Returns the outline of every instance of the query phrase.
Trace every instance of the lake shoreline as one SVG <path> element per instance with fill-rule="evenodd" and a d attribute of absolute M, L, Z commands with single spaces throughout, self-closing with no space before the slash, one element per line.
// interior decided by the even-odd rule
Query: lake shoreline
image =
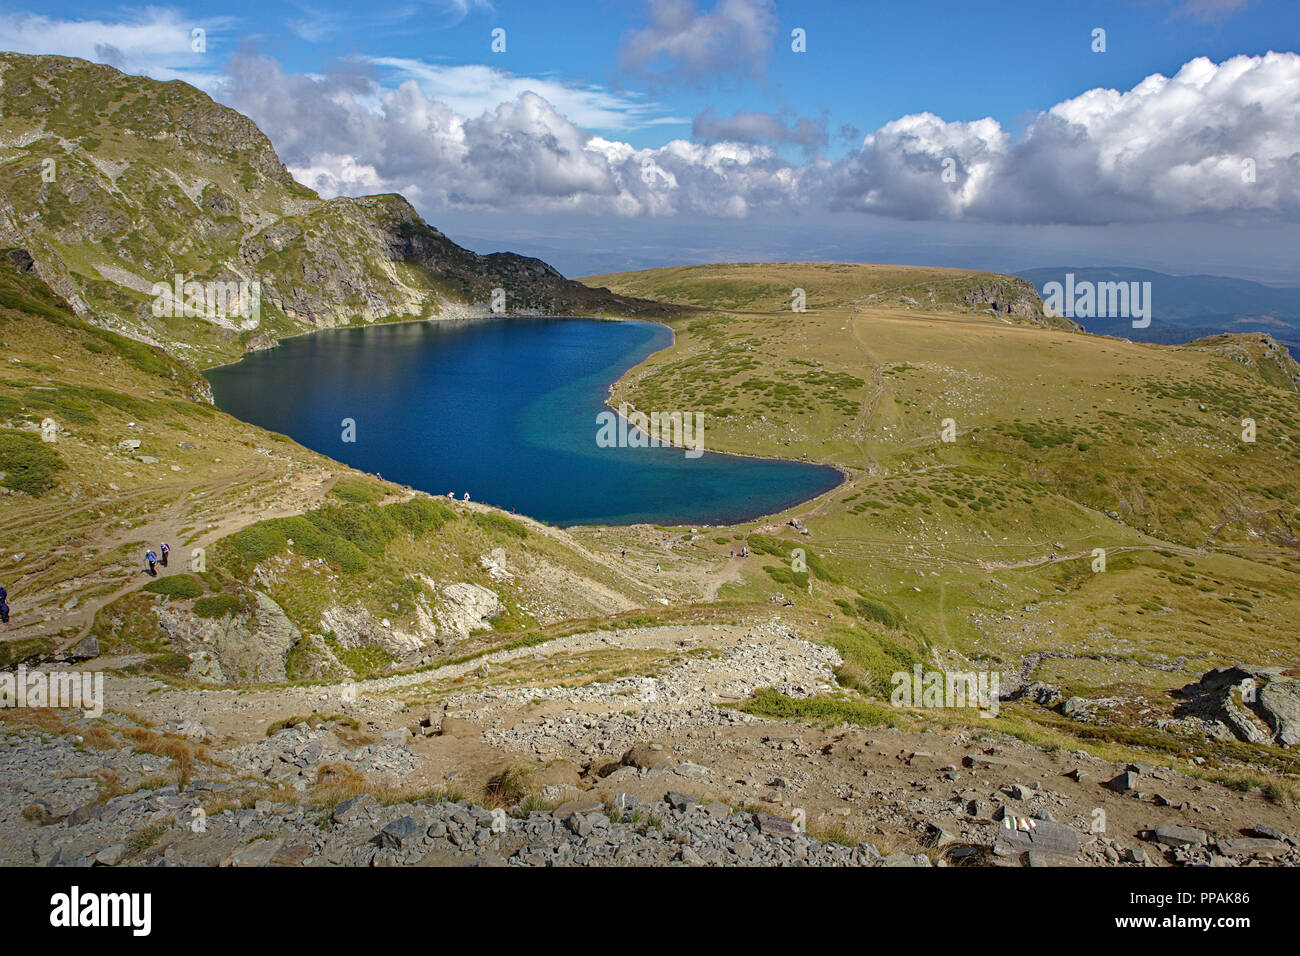
<path fill-rule="evenodd" d="M 514 315 L 459 317 L 440 319 L 413 319 L 305 330 L 282 338 L 270 349 L 259 349 L 244 354 L 237 361 L 210 366 L 202 370 L 206 378 L 210 373 L 229 369 L 255 356 L 271 353 L 284 346 L 310 338 L 326 338 L 317 333 L 337 331 L 376 331 L 420 326 L 443 327 L 501 326 L 515 320 L 522 324 L 537 322 L 598 322 L 619 325 L 640 325 L 657 330 L 656 336 L 667 333 L 667 342 L 638 355 L 646 343 L 631 348 L 610 367 L 597 374 L 611 374 L 604 384 L 604 397 L 596 396 L 599 408 L 611 411 L 625 423 L 625 427 L 641 431 L 612 405 L 615 389 L 653 356 L 673 347 L 678 340 L 672 326 L 660 320 L 633 317 Z M 644 517 L 620 520 L 612 515 L 595 521 L 579 516 L 570 518 L 559 517 L 536 518 L 537 502 L 531 508 L 518 502 L 502 504 L 502 510 L 525 514 L 557 527 L 620 527 L 641 524 L 652 524 L 668 527 L 688 526 L 718 528 L 732 527 L 767 520 L 814 502 L 842 487 L 851 476 L 845 469 L 832 463 L 793 459 L 741 451 L 722 451 L 708 450 L 707 454 L 716 468 L 727 461 L 750 461 L 767 465 L 794 466 L 823 473 L 832 483 L 821 490 L 781 506 L 736 518 L 728 516 L 705 520 L 665 516 L 666 520 L 654 516 L 653 509 Z M 705 487 L 695 494 L 692 503 L 696 507 L 706 506 L 716 500 L 725 516 L 727 502 L 736 500 L 717 488 L 718 474 L 707 469 L 702 477 Z M 390 474 L 388 466 L 376 468 L 374 460 L 351 463 L 336 457 L 338 451 L 322 451 L 323 442 L 293 438 L 297 443 L 315 452 L 365 474 Z M 225 409 L 214 400 L 214 406 L 242 421 L 273 431 L 285 432 L 285 424 L 261 419 L 251 421 L 247 409 L 227 400 Z M 409 475 L 387 480 L 419 490 L 421 483 L 431 488 L 424 493 L 441 498 L 442 493 L 431 489 L 440 479 L 412 479 Z M 683 446 L 662 439 L 655 447 L 687 451 Z M 510 495 L 504 495 L 499 491 L 488 495 L 509 501 Z M 768 490 L 759 495 L 775 497 L 769 484 Z M 616 493 L 610 505 L 617 509 L 619 502 Z M 708 487 L 709 480 L 715 483 L 713 488 Z M 629 514 L 633 508 L 618 513 Z M 491 500 L 478 495 L 480 501 Z"/>

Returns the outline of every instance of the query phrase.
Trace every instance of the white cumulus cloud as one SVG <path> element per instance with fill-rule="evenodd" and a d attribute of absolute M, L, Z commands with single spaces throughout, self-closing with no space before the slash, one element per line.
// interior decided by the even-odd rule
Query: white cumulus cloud
<path fill-rule="evenodd" d="M 264 127 L 291 171 L 325 195 L 356 195 L 383 190 L 399 191 L 426 205 L 534 211 L 567 211 L 620 216 L 667 216 L 686 212 L 734 219 L 762 206 L 798 201 L 798 171 L 767 146 L 729 142 L 703 144 L 677 139 L 657 148 L 641 148 L 591 134 L 540 94 L 522 87 L 512 99 L 470 116 L 429 95 L 422 83 L 410 78 L 387 90 L 372 76 L 351 69 L 319 76 L 285 73 L 274 60 L 250 54 L 233 56 L 221 97 Z"/>
<path fill-rule="evenodd" d="M 1217 64 L 1203 57 L 1188 62 L 1173 76 L 1151 75 L 1130 90 L 1094 89 L 1055 105 L 1031 122 L 1022 137 L 1012 140 L 996 121 L 946 122 L 930 114 L 905 115 L 866 137 L 861 147 L 836 165 L 830 178 L 832 201 L 839 206 L 907 218 L 963 218 L 1010 222 L 1095 224 L 1209 214 L 1295 213 L 1300 206 L 1300 55 L 1270 52 L 1261 56 L 1238 56 Z M 945 162 L 954 175 L 944 178 Z"/>
<path fill-rule="evenodd" d="M 18 13 L 0 16 L 0 49 L 27 54 L 58 54 L 107 63 L 125 71 L 162 80 L 182 79 L 204 89 L 211 89 L 217 81 L 218 74 L 213 47 L 235 21 L 228 17 L 187 18 L 171 8 L 146 7 L 127 19 L 114 21 L 57 19 L 40 14 Z M 193 50 L 193 30 L 203 30 L 204 51 Z"/>

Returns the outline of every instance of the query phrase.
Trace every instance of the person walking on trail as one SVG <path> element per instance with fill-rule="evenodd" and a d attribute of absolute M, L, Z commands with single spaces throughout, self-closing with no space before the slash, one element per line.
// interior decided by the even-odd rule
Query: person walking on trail
<path fill-rule="evenodd" d="M 161 563 L 164 568 L 168 566 L 168 558 L 170 551 L 170 547 L 166 542 L 162 542 L 160 546 Z"/>
<path fill-rule="evenodd" d="M 7 603 L 7 590 L 2 586 L 0 586 L 0 623 L 7 624 L 9 620 L 10 609 Z"/>
<path fill-rule="evenodd" d="M 156 565 L 158 560 L 158 556 L 152 549 L 148 549 L 145 553 L 145 558 L 148 564 L 148 568 L 147 573 L 151 576 L 157 576 L 157 572 Z"/>

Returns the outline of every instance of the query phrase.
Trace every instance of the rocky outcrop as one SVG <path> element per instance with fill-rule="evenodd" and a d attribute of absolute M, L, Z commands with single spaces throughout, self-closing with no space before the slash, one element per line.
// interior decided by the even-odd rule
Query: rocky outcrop
<path fill-rule="evenodd" d="M 961 302 L 969 308 L 980 310 L 990 310 L 995 313 L 1024 320 L 1046 327 L 1080 331 L 1082 327 L 1068 318 L 1049 314 L 1033 284 L 1026 280 L 1007 276 L 986 280 L 961 295 Z"/>
<path fill-rule="evenodd" d="M 261 592 L 251 591 L 251 605 L 217 618 L 201 618 L 190 609 L 169 604 L 159 606 L 156 611 L 160 626 L 177 649 L 191 658 L 191 663 L 186 676 L 203 683 L 222 684 L 280 683 L 286 679 L 285 664 L 290 650 L 300 638 L 300 633 L 277 603 Z"/>
<path fill-rule="evenodd" d="M 396 659 L 402 659 L 419 651 L 435 637 L 432 630 L 409 631 L 394 625 L 389 619 L 377 617 L 369 611 L 359 606 L 334 606 L 323 610 L 321 617 L 321 628 L 333 633 L 340 645 L 346 648 L 378 647 Z"/>
<path fill-rule="evenodd" d="M 503 581 L 511 579 L 514 575 L 508 568 L 505 549 L 497 547 L 479 557 L 479 566 L 486 571 L 494 581 Z"/>
<path fill-rule="evenodd" d="M 461 640 L 478 631 L 492 628 L 491 620 L 505 609 L 496 594 L 487 588 L 467 582 L 454 582 L 439 587 L 433 580 L 423 577 L 422 582 L 427 591 L 439 595 L 432 604 L 425 593 L 417 598 L 413 623 L 405 627 L 386 618 L 380 618 L 360 606 L 326 608 L 321 617 L 321 629 L 333 633 L 343 647 L 379 647 L 399 661 L 415 657 L 431 645 L 444 646 L 450 641 Z"/>
<path fill-rule="evenodd" d="M 491 627 L 491 620 L 505 609 L 494 591 L 472 583 L 458 582 L 444 586 L 441 591 L 443 602 L 435 609 L 434 614 L 444 630 L 463 638 L 476 631 Z"/>
<path fill-rule="evenodd" d="M 323 199 L 291 178 L 264 134 L 250 120 L 181 82 L 161 83 L 73 58 L 0 53 L 0 143 L 22 143 L 27 158 L 0 168 L 0 238 L 27 249 L 43 279 L 81 315 L 140 340 L 205 360 L 266 348 L 285 333 L 393 319 L 492 315 L 493 291 L 503 289 L 505 314 L 647 315 L 667 313 L 668 307 L 572 282 L 540 260 L 503 252 L 480 257 L 427 224 L 401 195 Z M 183 323 L 156 321 L 154 284 L 172 285 L 179 274 L 186 281 L 259 284 L 256 314 L 194 314 Z M 95 110 L 72 108 L 94 92 Z"/>
<path fill-rule="evenodd" d="M 1195 340 L 1185 348 L 1214 351 L 1253 370 L 1268 383 L 1292 391 L 1300 391 L 1300 366 L 1285 346 L 1270 335 L 1263 333 L 1226 333 Z"/>
<path fill-rule="evenodd" d="M 1258 705 L 1274 734 L 1274 741 L 1286 747 L 1300 746 L 1300 681 L 1292 678 L 1274 678 L 1266 683 L 1258 692 Z"/>
<path fill-rule="evenodd" d="M 1179 694 L 1185 700 L 1174 711 L 1181 716 L 1193 716 L 1221 726 L 1223 735 L 1246 741 L 1288 747 L 1300 746 L 1300 680 L 1296 672 L 1279 667 L 1240 664 L 1208 671 L 1198 682 L 1182 688 Z"/>
<path fill-rule="evenodd" d="M 295 647 L 286 666 L 286 675 L 290 680 L 329 681 L 341 680 L 352 676 L 352 671 L 339 658 L 321 635 L 312 633 L 304 634 Z"/>

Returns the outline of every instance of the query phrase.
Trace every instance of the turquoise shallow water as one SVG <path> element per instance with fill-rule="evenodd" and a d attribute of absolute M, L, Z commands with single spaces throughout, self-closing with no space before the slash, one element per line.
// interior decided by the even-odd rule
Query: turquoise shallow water
<path fill-rule="evenodd" d="M 778 511 L 820 494 L 840 482 L 838 471 L 822 466 L 708 453 L 692 460 L 677 448 L 599 447 L 595 439 L 608 388 L 623 372 L 672 341 L 668 329 L 651 323 L 556 319 L 505 320 L 401 324 L 323 332 L 289 339 L 273 349 L 207 372 L 218 407 L 241 419 L 286 434 L 306 446 L 362 470 L 436 494 L 468 492 L 472 498 L 556 524 L 727 524 Z M 342 419 L 354 419 L 356 442 L 344 442 Z"/>

